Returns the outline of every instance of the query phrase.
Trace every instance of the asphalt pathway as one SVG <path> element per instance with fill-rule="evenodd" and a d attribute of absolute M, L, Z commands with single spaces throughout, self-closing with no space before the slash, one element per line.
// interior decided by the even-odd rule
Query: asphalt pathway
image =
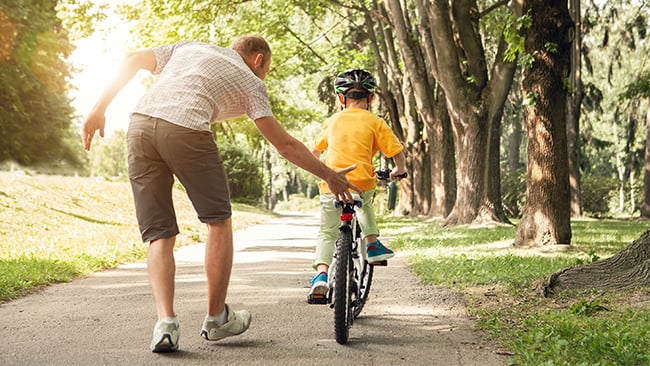
<path fill-rule="evenodd" d="M 287 214 L 268 222 L 235 233 L 235 262 L 227 301 L 233 309 L 248 309 L 254 315 L 250 329 L 243 335 L 209 343 L 198 336 L 205 311 L 205 281 L 202 262 L 204 246 L 200 244 L 183 247 L 176 252 L 177 267 L 176 308 L 181 325 L 180 350 L 170 354 L 152 354 L 148 348 L 155 319 L 155 314 L 144 263 L 129 264 L 68 283 L 50 286 L 38 293 L 0 305 L 0 365 L 316 365 L 506 365 L 507 359 L 496 354 L 480 332 L 475 331 L 458 297 L 443 288 L 420 285 L 408 270 L 400 253 L 385 266 L 376 269 L 369 302 L 351 330 L 349 344 L 340 346 L 334 340 L 333 311 L 326 305 L 307 305 L 308 279 L 314 274 L 310 266 L 319 218 L 314 214 Z"/>

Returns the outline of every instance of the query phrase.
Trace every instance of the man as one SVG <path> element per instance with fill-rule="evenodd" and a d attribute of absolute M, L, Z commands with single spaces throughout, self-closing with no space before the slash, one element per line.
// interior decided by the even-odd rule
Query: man
<path fill-rule="evenodd" d="M 233 242 L 229 194 L 226 174 L 210 126 L 214 122 L 246 114 L 253 120 L 256 126 L 281 155 L 296 165 L 325 180 L 334 194 L 342 200 L 352 200 L 348 189 L 359 190 L 344 177 L 354 166 L 336 172 L 315 158 L 303 144 L 288 134 L 273 116 L 263 81 L 270 68 L 271 51 L 267 42 L 260 36 L 245 36 L 238 38 L 228 49 L 200 42 L 184 42 L 133 52 L 122 62 L 116 77 L 105 89 L 84 123 L 82 132 L 85 150 L 89 150 L 96 130 L 103 137 L 105 122 L 105 111 L 116 94 L 142 69 L 159 75 L 152 86 L 139 101 L 133 111 L 127 134 L 129 157 L 129 173 L 136 209 L 136 213 L 143 242 L 150 242 L 147 262 L 148 274 L 158 316 L 151 344 L 152 352 L 165 352 L 178 350 L 179 324 L 173 307 L 175 280 L 175 264 L 173 251 L 178 230 L 172 202 L 172 187 L 175 176 L 183 184 L 200 220 L 208 225 L 208 235 L 204 262 L 208 287 L 207 312 L 200 335 L 211 341 L 243 333 L 250 326 L 251 316 L 247 310 L 232 311 L 225 303 L 233 259 Z"/>

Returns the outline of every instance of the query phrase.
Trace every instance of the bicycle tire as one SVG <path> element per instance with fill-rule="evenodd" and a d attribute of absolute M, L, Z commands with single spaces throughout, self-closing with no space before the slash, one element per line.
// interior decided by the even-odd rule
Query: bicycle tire
<path fill-rule="evenodd" d="M 362 238 L 361 233 L 361 228 L 356 221 L 353 226 L 355 226 L 355 238 L 356 246 L 355 264 L 358 264 L 357 273 L 358 279 L 356 279 L 357 284 L 355 304 L 353 311 L 353 317 L 356 319 L 363 309 L 365 304 L 367 301 L 371 286 L 374 267 L 367 262 L 366 255 L 362 255 L 365 251 L 365 242 Z"/>
<path fill-rule="evenodd" d="M 339 234 L 339 238 L 336 244 L 336 260 L 334 294 L 334 313 L 336 341 L 340 344 L 346 344 L 349 338 L 349 330 L 352 324 L 352 301 L 351 286 L 353 285 L 352 276 L 352 260 L 351 256 L 352 240 L 352 234 L 350 230 L 342 229 Z"/>
<path fill-rule="evenodd" d="M 359 288 L 357 298 L 358 298 L 357 303 L 353 310 L 353 314 L 354 318 L 357 318 L 363 309 L 365 304 L 367 301 L 370 291 L 373 277 L 374 267 L 367 262 L 367 260 L 361 259 L 362 265 L 361 276 L 359 280 Z"/>

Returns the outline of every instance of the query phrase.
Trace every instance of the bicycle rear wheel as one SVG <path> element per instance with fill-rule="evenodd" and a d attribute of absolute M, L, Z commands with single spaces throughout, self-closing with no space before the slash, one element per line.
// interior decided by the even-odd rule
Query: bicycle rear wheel
<path fill-rule="evenodd" d="M 339 234 L 339 238 L 336 244 L 336 260 L 334 292 L 334 314 L 336 341 L 340 344 L 346 344 L 349 338 L 349 328 L 351 327 L 353 318 L 352 309 L 352 303 L 353 299 L 351 287 L 353 286 L 351 249 L 352 247 L 352 234 L 350 230 L 342 229 Z"/>

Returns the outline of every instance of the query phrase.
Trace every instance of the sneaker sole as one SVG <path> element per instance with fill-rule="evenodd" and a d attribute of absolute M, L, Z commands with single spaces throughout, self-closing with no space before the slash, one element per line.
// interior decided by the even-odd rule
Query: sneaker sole
<path fill-rule="evenodd" d="M 373 257 L 369 257 L 368 260 L 369 263 L 372 263 L 384 261 L 393 257 L 394 257 L 394 254 L 383 254 Z"/>
<path fill-rule="evenodd" d="M 178 342 L 177 344 L 173 344 L 171 337 L 169 334 L 165 334 L 162 338 L 156 345 L 151 348 L 152 352 L 157 353 L 163 353 L 176 351 L 178 348 Z"/>
<path fill-rule="evenodd" d="M 329 292 L 329 288 L 327 284 L 325 283 L 318 283 L 313 286 L 311 291 L 310 294 L 315 295 L 325 295 Z"/>
<path fill-rule="evenodd" d="M 244 333 L 248 330 L 248 328 L 247 328 L 240 333 L 234 334 L 229 334 L 223 335 L 219 337 L 213 338 L 209 338 L 209 332 L 205 330 L 202 330 L 200 336 L 206 340 L 211 342 L 221 340 L 230 337 L 240 335 Z"/>

